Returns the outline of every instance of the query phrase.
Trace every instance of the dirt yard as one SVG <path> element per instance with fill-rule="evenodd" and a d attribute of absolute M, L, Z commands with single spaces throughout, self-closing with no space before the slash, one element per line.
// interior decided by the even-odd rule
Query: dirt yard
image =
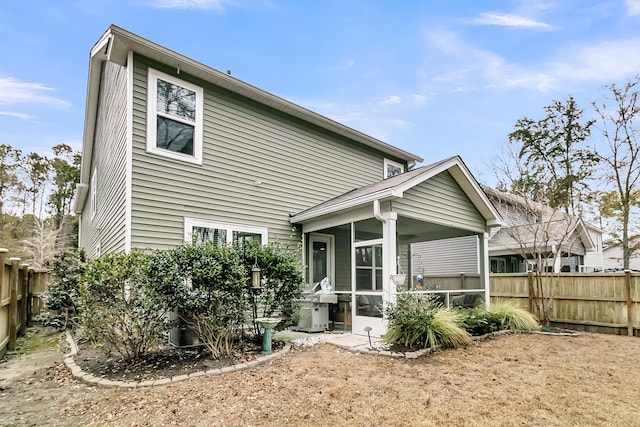
<path fill-rule="evenodd" d="M 640 339 L 606 335 L 584 334 L 574 338 L 517 333 L 478 343 L 466 349 L 444 351 L 414 360 L 408 360 L 351 353 L 326 344 L 297 350 L 256 368 L 216 377 L 201 377 L 168 386 L 131 390 L 98 388 L 81 384 L 70 377 L 60 362 L 62 350 L 46 349 L 31 355 L 14 358 L 0 364 L 0 425 L 67 426 L 71 425 L 146 426 L 174 425 L 195 426 L 551 426 L 640 426 Z M 16 375 L 7 375 L 21 366 L 28 369 Z"/>

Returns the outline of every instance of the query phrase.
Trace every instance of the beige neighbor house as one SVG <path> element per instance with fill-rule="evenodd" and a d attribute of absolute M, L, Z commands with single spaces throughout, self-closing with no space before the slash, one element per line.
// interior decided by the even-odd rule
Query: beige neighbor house
<path fill-rule="evenodd" d="M 480 280 L 473 290 L 487 300 L 489 267 L 488 244 L 490 228 L 500 225 L 499 214 L 458 156 L 417 168 L 421 158 L 280 98 L 113 25 L 91 49 L 81 175 L 75 208 L 80 217 L 79 243 L 91 258 L 110 252 L 125 252 L 135 248 L 171 248 L 195 235 L 225 244 L 250 239 L 266 244 L 300 245 L 306 280 L 312 285 L 327 276 L 342 302 L 331 309 L 343 311 L 354 333 L 364 334 L 367 326 L 375 336 L 385 332 L 385 322 L 380 307 L 394 301 L 398 292 L 409 287 L 396 273 L 409 270 L 410 243 L 473 235 L 480 243 L 475 257 Z"/>
<path fill-rule="evenodd" d="M 603 263 L 602 230 L 578 218 L 569 216 L 558 210 L 554 210 L 516 195 L 505 193 L 483 185 L 484 190 L 503 218 L 503 227 L 493 230 L 489 243 L 491 273 L 529 272 L 535 264 L 534 254 L 539 251 L 549 257 L 549 264 L 544 267 L 552 272 L 603 272 Z M 555 252 L 558 256 L 554 257 Z"/>

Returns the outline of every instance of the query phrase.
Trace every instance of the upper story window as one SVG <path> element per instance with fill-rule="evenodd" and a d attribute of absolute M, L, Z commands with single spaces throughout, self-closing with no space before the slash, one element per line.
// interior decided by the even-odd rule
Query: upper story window
<path fill-rule="evenodd" d="M 202 140 L 203 92 L 202 88 L 174 77 L 150 68 L 148 74 L 147 146 L 147 151 L 176 159 L 198 164 L 202 164 Z"/>
<path fill-rule="evenodd" d="M 388 159 L 384 159 L 384 179 L 396 176 L 404 173 L 404 165 L 398 162 L 393 161 Z"/>
<path fill-rule="evenodd" d="M 216 223 L 199 219 L 185 218 L 184 237 L 186 242 L 202 243 L 210 241 L 217 245 L 236 243 L 241 245 L 248 242 L 257 242 L 263 245 L 267 245 L 268 233 L 266 228 L 248 226 L 233 224 Z"/>

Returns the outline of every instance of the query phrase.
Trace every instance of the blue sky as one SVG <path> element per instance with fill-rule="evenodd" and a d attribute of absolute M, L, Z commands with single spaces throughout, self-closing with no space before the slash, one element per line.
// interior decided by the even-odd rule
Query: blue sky
<path fill-rule="evenodd" d="M 495 152 L 502 150 L 517 119 L 522 117 L 541 118 L 544 106 L 572 95 L 591 116 L 590 101 L 603 100 L 603 84 L 624 84 L 640 71 L 640 0 L 447 1 L 287 0 L 26 0 L 2 2 L 0 17 L 0 142 L 28 151 L 46 153 L 51 146 L 63 142 L 81 149 L 89 50 L 112 23 L 222 71 L 230 70 L 235 77 L 425 158 L 425 163 L 460 154 L 477 178 L 490 184 L 494 178 L 489 163 Z"/>

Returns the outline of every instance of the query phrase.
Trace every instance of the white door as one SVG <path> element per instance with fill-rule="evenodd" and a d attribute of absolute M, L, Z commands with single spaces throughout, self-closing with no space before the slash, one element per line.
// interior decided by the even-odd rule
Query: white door
<path fill-rule="evenodd" d="M 333 288 L 335 279 L 333 251 L 334 236 L 326 234 L 311 233 L 309 237 L 309 252 L 310 256 L 309 271 L 309 283 L 314 285 L 320 282 L 323 278 L 328 277 Z"/>
<path fill-rule="evenodd" d="M 367 335 L 367 329 L 371 328 L 369 332 L 371 336 L 380 337 L 385 331 L 385 326 L 383 318 L 383 306 L 382 239 L 354 243 L 352 294 L 352 313 L 353 317 L 352 332 L 357 335 Z"/>

